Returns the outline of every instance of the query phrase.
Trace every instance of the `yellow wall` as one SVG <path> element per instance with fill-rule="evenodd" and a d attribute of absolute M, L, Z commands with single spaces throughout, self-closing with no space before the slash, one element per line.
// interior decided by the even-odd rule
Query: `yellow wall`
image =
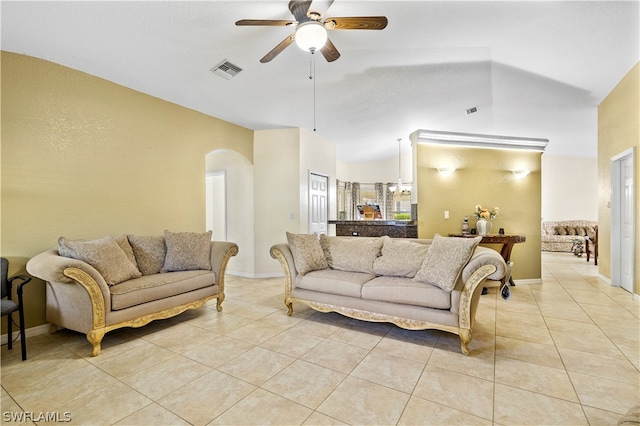
<path fill-rule="evenodd" d="M 607 206 L 611 199 L 611 158 L 632 147 L 636 147 L 635 160 L 635 176 L 634 183 L 636 197 L 635 198 L 635 247 L 636 259 L 640 251 L 640 199 L 638 195 L 640 168 L 640 63 L 634 66 L 629 72 L 600 104 L 598 108 L 598 183 L 599 202 L 598 211 L 599 237 L 599 256 L 598 267 L 599 273 L 611 279 L 611 209 Z M 640 282 L 640 266 L 636 260 L 635 277 L 635 293 L 640 294 L 638 283 Z"/>
<path fill-rule="evenodd" d="M 135 91 L 87 74 L 36 58 L 2 52 L 1 61 L 1 179 L 1 253 L 11 261 L 11 274 L 23 271 L 27 258 L 57 245 L 57 237 L 80 238 L 95 238 L 123 233 L 158 235 L 165 229 L 176 231 L 203 231 L 205 227 L 205 158 L 207 153 L 220 148 L 233 149 L 253 161 L 253 131 Z M 41 281 L 27 285 L 27 328 L 44 323 L 44 286 Z"/>
<path fill-rule="evenodd" d="M 464 215 L 468 216 L 471 227 L 475 227 L 474 208 L 478 204 L 488 208 L 499 207 L 501 212 L 493 222 L 492 233 L 497 233 L 499 228 L 504 228 L 506 234 L 521 234 L 526 236 L 526 242 L 515 246 L 510 260 L 514 261 L 513 279 L 529 280 L 533 283 L 541 280 L 541 154 L 533 152 L 455 147 L 437 145 L 419 144 L 416 149 L 417 155 L 416 161 L 418 186 L 418 229 L 420 238 L 432 238 L 437 233 L 444 235 L 461 232 Z M 440 176 L 437 167 L 453 167 L 457 169 L 451 176 Z M 527 177 L 518 180 L 513 174 L 512 170 L 531 170 Z M 444 218 L 444 211 L 449 211 L 449 220 Z"/>

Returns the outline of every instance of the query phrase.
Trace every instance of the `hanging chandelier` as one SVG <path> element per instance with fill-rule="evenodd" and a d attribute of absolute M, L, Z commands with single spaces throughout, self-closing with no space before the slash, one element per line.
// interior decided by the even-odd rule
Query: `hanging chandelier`
<path fill-rule="evenodd" d="M 397 185 L 392 185 L 388 187 L 390 191 L 399 195 L 405 195 L 411 192 L 412 186 L 409 184 L 403 184 L 401 174 L 401 168 L 402 164 L 401 157 L 401 144 L 402 138 L 397 139 L 398 143 L 399 156 L 398 157 L 398 181 Z"/>

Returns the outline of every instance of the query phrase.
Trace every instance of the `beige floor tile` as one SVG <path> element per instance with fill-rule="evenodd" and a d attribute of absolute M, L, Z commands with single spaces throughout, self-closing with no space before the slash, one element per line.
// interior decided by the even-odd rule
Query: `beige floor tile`
<path fill-rule="evenodd" d="M 561 358 L 555 345 L 551 345 L 536 343 L 518 339 L 498 336 L 496 339 L 496 355 L 498 356 L 510 358 L 541 365 L 557 368 L 563 368 L 564 366 Z"/>
<path fill-rule="evenodd" d="M 295 358 L 266 349 L 259 347 L 255 347 L 221 366 L 218 369 L 223 372 L 257 386 L 261 385 L 290 364 L 295 361 Z"/>
<path fill-rule="evenodd" d="M 620 414 L 598 409 L 593 407 L 583 406 L 584 412 L 589 422 L 589 426 L 605 426 L 616 425 L 621 418 Z"/>
<path fill-rule="evenodd" d="M 71 418 L 72 424 L 93 425 L 102 425 L 115 423 L 149 405 L 152 401 L 134 390 L 123 384 L 118 382 L 110 386 L 79 398 L 55 408 L 55 411 L 61 413 L 69 413 Z"/>
<path fill-rule="evenodd" d="M 139 426 L 143 425 L 164 426 L 188 426 L 189 423 L 168 410 L 155 403 L 154 403 L 147 406 L 114 424 L 118 426 Z"/>
<path fill-rule="evenodd" d="M 505 323 L 511 325 L 542 328 L 546 328 L 545 322 L 540 312 L 529 312 L 497 311 L 496 327 L 500 327 Z"/>
<path fill-rule="evenodd" d="M 495 401 L 494 420 L 496 424 L 505 425 L 588 425 L 580 404 L 504 385 L 496 384 L 495 389 Z"/>
<path fill-rule="evenodd" d="M 492 425 L 493 423 L 489 420 L 474 416 L 467 413 L 413 396 L 409 401 L 397 425 L 413 426 L 418 425 L 482 425 Z"/>
<path fill-rule="evenodd" d="M 259 346 L 294 357 L 299 357 L 301 356 L 323 341 L 325 339 L 293 330 L 287 330 L 263 343 Z"/>
<path fill-rule="evenodd" d="M 632 384 L 640 383 L 640 372 L 623 356 L 613 357 L 561 348 L 560 347 L 559 351 L 567 371 L 572 371 L 592 376 L 615 380 Z"/>
<path fill-rule="evenodd" d="M 210 425 L 281 425 L 285 424 L 296 425 L 302 424 L 311 414 L 313 410 L 262 389 L 257 389 L 214 420 Z"/>
<path fill-rule="evenodd" d="M 303 424 L 305 426 L 346 426 L 347 424 L 331 417 L 315 411 L 311 414 Z"/>
<path fill-rule="evenodd" d="M 224 336 L 219 337 L 206 342 L 198 346 L 183 353 L 184 356 L 213 368 L 216 368 L 245 353 L 252 349 L 254 345 L 243 341 Z"/>
<path fill-rule="evenodd" d="M 551 345 L 554 344 L 553 340 L 549 331 L 546 327 L 542 328 L 534 327 L 530 327 L 508 323 L 504 323 L 499 326 L 496 331 L 496 335 L 498 336 L 510 338 Z"/>
<path fill-rule="evenodd" d="M 39 412 L 43 412 L 52 411 L 58 407 L 95 392 L 118 384 L 118 380 L 93 365 L 87 365 L 76 370 L 45 380 L 39 381 L 37 385 L 13 394 L 16 401 L 24 411 Z"/>
<path fill-rule="evenodd" d="M 388 330 L 381 334 L 368 332 L 365 328 L 341 328 L 329 337 L 330 340 L 353 345 L 369 350 L 374 348 L 377 345 Z"/>
<path fill-rule="evenodd" d="M 252 320 L 258 320 L 280 311 L 274 308 L 252 304 L 250 304 L 242 308 L 234 311 L 234 315 L 235 315 Z"/>
<path fill-rule="evenodd" d="M 313 409 L 317 408 L 334 389 L 346 378 L 345 374 L 301 360 L 297 360 L 290 365 L 286 367 L 260 387 L 302 405 Z"/>
<path fill-rule="evenodd" d="M 435 367 L 427 366 L 424 371 L 412 395 L 423 399 L 463 411 L 469 414 L 489 420 L 493 420 L 493 403 L 494 383 L 489 381 L 448 370 Z"/>
<path fill-rule="evenodd" d="M 476 352 L 467 357 L 461 353 L 454 353 L 440 349 L 435 349 L 432 354 L 427 364 L 428 366 L 441 368 L 483 379 L 493 381 L 494 375 L 495 354 L 488 352 Z"/>
<path fill-rule="evenodd" d="M 573 402 L 579 402 L 571 382 L 567 373 L 564 369 L 554 368 L 508 358 L 496 357 L 496 371 L 495 378 L 496 384 L 501 384 L 551 396 L 557 398 L 567 400 Z"/>
<path fill-rule="evenodd" d="M 303 355 L 301 359 L 347 374 L 349 374 L 368 353 L 368 350 L 358 347 L 351 346 L 340 342 L 325 340 Z"/>
<path fill-rule="evenodd" d="M 210 372 L 211 368 L 190 359 L 180 356 L 175 356 L 168 359 L 132 375 L 122 379 L 123 382 L 151 399 L 156 400 L 165 395 L 206 374 Z"/>
<path fill-rule="evenodd" d="M 224 313 L 218 316 L 198 325 L 200 327 L 215 333 L 222 334 L 229 333 L 251 323 L 252 321 L 246 318 L 240 317 L 230 313 Z"/>
<path fill-rule="evenodd" d="M 147 343 L 146 345 L 122 352 L 120 357 L 110 357 L 102 359 L 98 356 L 92 363 L 112 376 L 120 379 L 132 375 L 142 370 L 150 367 L 168 359 L 174 356 L 175 353 L 167 349 L 155 345 L 151 343 Z"/>
<path fill-rule="evenodd" d="M 256 322 L 252 322 L 226 334 L 229 337 L 235 338 L 239 340 L 242 340 L 255 345 L 258 345 L 283 332 L 287 329 L 286 328 L 273 325 L 273 324 L 254 321 Z"/>
<path fill-rule="evenodd" d="M 351 373 L 350 376 L 356 377 L 394 389 L 403 392 L 408 393 L 412 392 L 421 374 L 424 367 L 423 363 L 412 361 L 377 351 L 369 354 L 363 359 Z"/>
<path fill-rule="evenodd" d="M 549 330 L 557 347 L 576 350 L 584 352 L 597 353 L 615 357 L 621 354 L 620 350 L 602 333 L 598 331 L 596 332 L 582 334 L 571 331 Z"/>
<path fill-rule="evenodd" d="M 210 422 L 257 388 L 249 383 L 215 370 L 159 399 L 157 403 L 181 418 L 194 425 L 204 425 Z"/>
<path fill-rule="evenodd" d="M 372 352 L 374 353 L 379 351 L 383 353 L 397 357 L 422 363 L 426 363 L 433 352 L 433 347 L 431 343 L 419 338 L 408 335 L 394 334 L 388 333 L 376 346 Z M 412 333 L 416 334 L 419 333 L 415 331 Z"/>
<path fill-rule="evenodd" d="M 376 424 L 387 425 L 397 423 L 409 398 L 408 394 L 353 377 L 349 377 L 318 407 L 317 411 L 348 424 L 364 424 L 369 425 Z"/>
<path fill-rule="evenodd" d="M 572 372 L 570 370 L 569 375 L 579 397 L 581 404 L 603 410 L 614 412 L 622 415 L 631 407 L 638 404 L 640 400 L 640 383 L 633 384 L 600 378 L 595 381 L 593 376 Z"/>
<path fill-rule="evenodd" d="M 173 352 L 181 354 L 199 345 L 213 340 L 219 336 L 219 334 L 196 327 L 188 327 L 178 333 L 174 333 L 155 340 L 152 343 L 170 350 Z"/>

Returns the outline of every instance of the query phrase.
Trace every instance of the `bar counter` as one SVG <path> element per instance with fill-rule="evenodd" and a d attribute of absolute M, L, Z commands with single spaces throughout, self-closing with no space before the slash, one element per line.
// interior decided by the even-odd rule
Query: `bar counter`
<path fill-rule="evenodd" d="M 350 236 L 377 237 L 386 235 L 393 238 L 417 238 L 417 225 L 414 221 L 392 220 L 329 220 L 328 223 L 336 225 L 336 236 Z"/>

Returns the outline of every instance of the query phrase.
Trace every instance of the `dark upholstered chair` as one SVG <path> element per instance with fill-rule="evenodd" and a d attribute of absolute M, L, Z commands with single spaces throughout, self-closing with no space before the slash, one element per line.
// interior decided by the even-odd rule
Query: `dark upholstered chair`
<path fill-rule="evenodd" d="M 23 292 L 23 286 L 32 280 L 28 275 L 19 275 L 8 278 L 8 260 L 5 258 L 1 258 L 1 298 L 0 302 L 1 308 L 1 317 L 7 316 L 7 325 L 8 349 L 12 349 L 13 337 L 12 329 L 13 321 L 13 313 L 18 311 L 19 317 L 19 323 L 21 343 L 22 361 L 26 360 L 25 322 L 24 317 Z M 12 300 L 12 286 L 14 280 L 20 280 L 17 289 L 18 303 Z"/>

